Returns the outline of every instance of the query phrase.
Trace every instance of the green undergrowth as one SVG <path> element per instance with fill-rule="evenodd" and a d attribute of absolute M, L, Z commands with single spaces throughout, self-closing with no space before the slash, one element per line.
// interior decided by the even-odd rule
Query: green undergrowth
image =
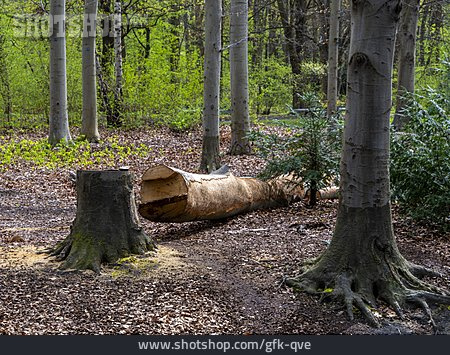
<path fill-rule="evenodd" d="M 417 94 L 406 96 L 409 104 L 401 113 L 410 119 L 401 133 L 392 133 L 390 174 L 393 200 L 399 203 L 401 210 L 416 220 L 439 227 L 445 231 L 450 231 L 450 147 L 450 101 L 448 96 L 439 91 L 428 89 Z"/>
<path fill-rule="evenodd" d="M 85 140 L 80 139 L 68 144 L 62 143 L 52 147 L 45 138 L 35 140 L 31 139 L 18 139 L 14 137 L 10 137 L 0 136 L 0 170 L 8 169 L 8 167 L 23 162 L 28 162 L 33 164 L 37 167 L 44 167 L 50 169 L 69 167 L 88 168 L 95 165 L 112 166 L 125 163 L 134 157 L 142 158 L 147 156 L 152 149 L 143 144 L 125 143 L 120 143 L 117 136 L 110 137 L 97 144 L 91 144 Z"/>

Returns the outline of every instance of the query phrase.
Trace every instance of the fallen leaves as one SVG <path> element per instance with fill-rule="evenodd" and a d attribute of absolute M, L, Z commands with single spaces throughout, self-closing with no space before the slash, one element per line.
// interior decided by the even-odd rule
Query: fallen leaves
<path fill-rule="evenodd" d="M 21 162 L 0 173 L 0 334 L 306 334 L 369 333 L 374 331 L 361 322 L 352 323 L 328 304 L 321 304 L 318 299 L 304 294 L 295 295 L 291 289 L 282 287 L 283 277 L 298 274 L 304 261 L 319 256 L 331 240 L 336 216 L 336 202 L 321 201 L 315 209 L 308 209 L 301 202 L 285 208 L 254 212 L 223 221 L 210 221 L 176 224 L 160 224 L 142 220 L 146 232 L 159 242 L 159 252 L 118 269 L 125 272 L 114 274 L 114 267 L 106 267 L 100 275 L 87 272 L 58 272 L 56 265 L 35 251 L 40 248 L 52 246 L 69 233 L 69 227 L 75 215 L 76 197 L 71 173 L 78 168 L 47 170 Z M 148 157 L 135 157 L 126 163 L 134 173 L 137 187 L 141 174 L 151 165 L 161 163 L 198 173 L 201 144 L 201 131 L 177 135 L 165 129 L 154 128 L 120 132 L 119 144 L 130 142 L 150 146 Z M 448 237 L 400 216 L 394 211 L 394 225 L 400 250 L 409 260 L 432 268 L 444 274 L 445 278 L 431 281 L 450 287 L 449 268 L 450 245 Z M 239 157 L 224 155 L 222 159 L 237 176 L 253 176 L 263 168 L 263 162 L 255 156 Z M 386 328 L 385 332 L 426 333 L 431 331 L 424 321 L 407 313 L 405 324 Z M 229 145 L 229 127 L 222 127 L 221 151 L 226 152 Z M 399 321 L 390 309 L 380 306 L 379 313 L 395 322 Z M 103 138 L 119 132 L 102 131 Z M 33 137 L 42 138 L 46 132 L 35 132 Z M 102 164 L 96 164 L 93 168 L 102 170 Z M 117 160 L 117 167 L 125 164 Z"/>

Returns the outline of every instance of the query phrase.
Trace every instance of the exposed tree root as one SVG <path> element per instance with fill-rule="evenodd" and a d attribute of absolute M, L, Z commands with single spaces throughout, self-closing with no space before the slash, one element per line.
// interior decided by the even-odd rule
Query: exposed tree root
<path fill-rule="evenodd" d="M 436 325 L 433 319 L 429 303 L 450 305 L 450 296 L 447 292 L 420 280 L 411 273 L 409 269 L 390 265 L 388 273 L 379 273 L 377 278 L 372 276 L 363 277 L 360 273 L 349 270 L 339 270 L 325 272 L 320 263 L 296 278 L 285 280 L 286 285 L 293 287 L 297 290 L 321 296 L 321 300 L 329 299 L 341 303 L 345 308 L 349 319 L 353 321 L 355 309 L 359 310 L 372 326 L 379 327 L 380 323 L 372 311 L 376 306 L 376 301 L 381 300 L 391 307 L 402 320 L 403 318 L 403 309 L 408 303 L 422 308 L 429 318 L 432 326 L 436 330 Z M 426 269 L 415 266 L 414 271 L 420 270 L 419 274 L 423 275 Z M 437 274 L 432 271 L 432 275 Z"/>
<path fill-rule="evenodd" d="M 389 204 L 382 207 L 352 208 L 341 205 L 339 209 L 335 232 L 330 244 L 323 254 L 318 257 L 313 265 L 309 263 L 299 276 L 293 279 L 287 279 L 285 283 L 300 291 L 321 295 L 321 299 L 330 299 L 336 301 L 344 306 L 350 319 L 354 319 L 354 310 L 359 310 L 364 317 L 374 326 L 379 326 L 379 321 L 373 311 L 379 301 L 384 302 L 394 310 L 399 317 L 403 317 L 403 308 L 409 304 L 422 308 L 430 319 L 431 324 L 435 327 L 429 304 L 443 304 L 450 305 L 450 296 L 449 292 L 419 279 L 424 276 L 440 276 L 435 272 L 407 261 L 399 252 L 393 235 L 390 208 Z"/>
<path fill-rule="evenodd" d="M 424 266 L 414 264 L 410 262 L 408 262 L 409 270 L 412 274 L 418 278 L 422 278 L 426 276 L 433 277 L 441 277 L 443 276 L 439 273 L 433 270 L 423 267 Z"/>
<path fill-rule="evenodd" d="M 73 238 L 66 238 L 66 239 L 57 244 L 54 248 L 50 249 L 47 250 L 50 256 L 54 256 L 57 261 L 62 261 L 66 259 L 70 252 L 72 246 Z"/>

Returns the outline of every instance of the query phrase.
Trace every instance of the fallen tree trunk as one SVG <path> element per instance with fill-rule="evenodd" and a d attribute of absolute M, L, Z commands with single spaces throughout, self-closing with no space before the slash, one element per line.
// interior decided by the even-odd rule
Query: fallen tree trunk
<path fill-rule="evenodd" d="M 199 174 L 193 174 L 174 168 L 163 165 L 159 165 L 147 170 L 143 175 L 141 187 L 141 203 L 139 207 L 139 213 L 148 220 L 159 222 L 186 222 L 191 221 L 221 219 L 259 209 L 286 206 L 290 203 L 301 200 L 306 195 L 301 183 L 290 176 L 283 176 L 266 182 L 255 178 L 245 177 L 237 177 L 231 174 L 220 174 L 214 173 L 209 175 Z"/>

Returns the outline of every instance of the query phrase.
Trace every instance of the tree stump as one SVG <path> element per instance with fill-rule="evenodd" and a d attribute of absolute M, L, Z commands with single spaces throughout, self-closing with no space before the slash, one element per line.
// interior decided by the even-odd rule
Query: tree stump
<path fill-rule="evenodd" d="M 110 171 L 77 171 L 77 208 L 76 217 L 71 227 L 71 232 L 67 238 L 56 246 L 50 254 L 65 262 L 61 265 L 61 269 L 76 269 L 80 270 L 89 269 L 99 273 L 101 263 L 114 263 L 120 258 L 133 254 L 142 254 L 155 248 L 155 244 L 150 237 L 146 235 L 139 224 L 132 183 L 132 174 L 128 171 L 112 170 Z"/>

